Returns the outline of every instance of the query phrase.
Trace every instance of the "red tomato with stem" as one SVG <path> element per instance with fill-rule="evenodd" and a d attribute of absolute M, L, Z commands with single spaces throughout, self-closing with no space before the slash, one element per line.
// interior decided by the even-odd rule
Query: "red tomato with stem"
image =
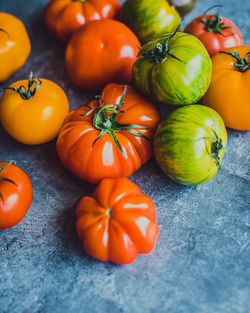
<path fill-rule="evenodd" d="M 159 232 L 159 228 L 156 222 L 156 215 L 154 203 L 149 196 L 143 195 L 139 187 L 126 178 L 120 178 L 116 179 L 103 179 L 95 191 L 93 197 L 86 196 L 81 199 L 77 207 L 77 231 L 80 238 L 82 240 L 85 251 L 92 256 L 102 261 L 110 261 L 121 264 L 128 264 L 133 262 L 139 253 L 149 253 L 154 247 Z"/>
<path fill-rule="evenodd" d="M 132 68 L 139 50 L 140 44 L 134 33 L 126 26 L 118 21 L 105 19 L 107 20 L 94 21 L 89 23 L 77 31 L 72 37 L 67 46 L 65 58 L 67 70 L 70 78 L 75 85 L 81 88 L 96 90 L 102 89 L 108 83 L 132 83 Z"/>
<path fill-rule="evenodd" d="M 243 39 L 241 31 L 237 27 L 233 22 L 226 18 L 220 17 L 218 13 L 213 15 L 211 14 L 205 14 L 211 9 L 217 7 L 223 7 L 220 5 L 215 5 L 210 8 L 203 13 L 203 15 L 199 16 L 193 20 L 190 24 L 189 23 L 183 31 L 187 33 L 195 36 L 203 43 L 207 50 L 210 56 L 212 56 L 219 52 L 231 47 L 239 46 L 243 44 Z"/>
<path fill-rule="evenodd" d="M 106 18 L 112 19 L 116 18 L 119 12 L 121 5 L 118 0 L 52 0 L 45 6 L 45 20 L 46 24 L 51 31 L 60 39 L 65 42 L 68 41 L 72 34 L 78 29 L 90 21 L 103 19 Z"/>
<path fill-rule="evenodd" d="M 8 162 L 0 162 L 0 230 L 6 229 L 14 226 L 22 220 L 26 214 L 31 204 L 33 191 L 31 182 L 28 176 L 22 169 L 15 165 L 13 161 Z"/>
<path fill-rule="evenodd" d="M 80 108 L 69 113 L 59 134 L 57 142 L 57 152 L 63 164 L 77 176 L 92 183 L 99 183 L 103 178 L 126 177 L 131 175 L 152 157 L 152 139 L 156 128 L 160 120 L 158 111 L 154 104 L 149 101 L 142 96 L 132 87 L 128 86 L 126 91 L 125 85 L 109 84 L 104 89 L 100 97 L 91 101 L 88 105 Z"/>

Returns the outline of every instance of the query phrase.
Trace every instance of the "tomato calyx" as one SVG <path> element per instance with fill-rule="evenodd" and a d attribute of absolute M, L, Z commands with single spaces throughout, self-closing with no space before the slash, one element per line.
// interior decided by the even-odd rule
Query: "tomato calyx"
<path fill-rule="evenodd" d="M 16 92 L 19 93 L 22 99 L 27 100 L 31 99 L 35 95 L 37 91 L 41 86 L 42 82 L 40 79 L 33 76 L 33 72 L 31 71 L 29 76 L 28 83 L 28 88 L 22 85 L 19 87 L 12 88 L 12 87 L 5 88 Z M 33 90 L 32 88 L 33 86 Z"/>
<path fill-rule="evenodd" d="M 124 99 L 127 89 L 127 85 L 126 85 L 123 92 L 118 104 L 104 104 L 104 99 L 100 96 L 95 97 L 101 100 L 101 103 L 99 107 L 96 107 L 84 114 L 80 114 L 79 116 L 86 116 L 90 114 L 94 111 L 96 111 L 94 115 L 93 122 L 94 127 L 100 131 L 100 133 L 94 141 L 92 146 L 94 146 L 97 141 L 105 134 L 108 133 L 111 137 L 113 141 L 118 148 L 121 152 L 124 158 L 126 157 L 116 135 L 116 132 L 121 131 L 127 131 L 137 136 L 142 137 L 150 141 L 150 139 L 133 128 L 142 129 L 149 129 L 149 127 L 139 125 L 135 124 L 124 124 L 118 123 L 116 118 L 118 113 L 125 113 L 125 111 L 120 110 L 124 103 Z"/>
<path fill-rule="evenodd" d="M 249 50 L 244 59 L 242 58 L 241 57 L 237 50 L 236 50 L 232 53 L 224 51 L 220 51 L 219 53 L 222 53 L 230 56 L 236 59 L 237 63 L 233 63 L 234 67 L 236 67 L 237 70 L 244 73 L 245 72 L 250 69 L 250 62 L 248 62 L 248 60 L 250 56 L 250 52 Z"/>
<path fill-rule="evenodd" d="M 1 173 L 4 169 L 6 167 L 10 164 L 16 164 L 16 162 L 14 161 L 8 161 L 10 162 L 6 162 L 0 169 L 0 175 Z M 5 181 L 13 184 L 17 186 L 17 184 L 13 181 L 7 178 L 1 177 L 0 178 L 0 182 L 3 181 Z M 4 198 L 0 190 L 0 199 L 1 197 L 3 204 L 4 202 Z"/>
<path fill-rule="evenodd" d="M 201 21 L 205 25 L 205 29 L 210 32 L 215 32 L 213 33 L 219 34 L 225 37 L 226 37 L 222 32 L 223 30 L 230 29 L 235 33 L 238 34 L 234 28 L 227 26 L 226 27 L 224 22 L 222 22 L 222 18 L 219 15 L 219 13 L 213 15 L 212 14 L 208 20 L 205 16 L 205 15 L 207 12 L 216 7 L 223 7 L 223 5 L 214 5 L 209 8 L 203 13 Z M 226 36 L 230 36 L 234 34 L 230 34 Z"/>
<path fill-rule="evenodd" d="M 219 156 L 222 149 L 224 149 L 223 142 L 222 144 L 222 139 L 218 137 L 215 131 L 213 130 L 215 137 L 203 137 L 203 139 L 205 139 L 212 140 L 211 147 L 211 153 L 208 154 L 210 154 L 212 158 L 214 158 L 216 164 L 219 169 L 220 169 L 221 164 L 220 166 L 221 161 L 220 156 Z"/>
<path fill-rule="evenodd" d="M 154 62 L 158 63 L 163 60 L 166 59 L 167 56 L 169 56 L 183 63 L 186 63 L 169 52 L 169 49 L 168 44 L 169 40 L 175 36 L 179 29 L 181 25 L 181 23 L 171 35 L 166 37 L 166 38 L 162 43 L 158 43 L 154 48 L 146 52 L 143 51 L 143 49 L 139 48 L 141 55 L 153 61 Z"/>

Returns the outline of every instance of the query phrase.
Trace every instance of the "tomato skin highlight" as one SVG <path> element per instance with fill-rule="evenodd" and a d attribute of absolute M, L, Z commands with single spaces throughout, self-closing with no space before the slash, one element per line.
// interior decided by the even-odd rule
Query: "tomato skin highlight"
<path fill-rule="evenodd" d="M 181 16 L 183 16 L 189 13 L 194 7 L 196 3 L 196 0 L 168 0 L 169 3 L 174 6 Z"/>
<path fill-rule="evenodd" d="M 139 50 L 140 44 L 137 38 L 129 28 L 120 22 L 112 20 L 101 20 L 91 22 L 77 31 L 72 37 L 68 44 L 65 56 L 66 67 L 70 78 L 75 85 L 80 88 L 94 90 L 99 90 L 109 83 L 132 83 L 132 67 Z"/>
<path fill-rule="evenodd" d="M 155 129 L 160 120 L 158 109 L 153 104 L 143 97 L 132 87 L 128 87 L 121 110 L 126 112 L 117 114 L 117 122 L 124 124 L 136 124 L 146 128 L 132 128 L 149 139 L 149 140 L 124 130 L 114 131 L 123 151 L 123 155 L 114 142 L 110 134 L 106 133 L 95 142 L 101 132 L 94 126 L 95 112 L 89 112 L 94 108 L 100 108 L 101 100 L 97 99 L 93 100 L 89 104 L 69 113 L 59 134 L 57 142 L 57 152 L 63 164 L 77 176 L 92 183 L 97 183 L 104 178 L 127 177 L 140 168 L 143 164 L 149 160 L 152 155 L 152 140 Z M 109 84 L 104 89 L 101 96 L 105 104 L 118 104 L 124 89 L 125 85 Z M 79 115 L 88 113 L 85 117 Z"/>
<path fill-rule="evenodd" d="M 195 36 L 203 43 L 211 57 L 219 52 L 231 47 L 239 46 L 243 44 L 243 37 L 241 32 L 236 25 L 227 18 L 221 17 L 221 23 L 224 23 L 224 27 L 230 27 L 231 28 L 221 30 L 221 34 L 212 31 L 208 31 L 202 20 L 204 16 L 207 20 L 214 16 L 210 14 L 206 14 L 203 16 L 198 16 L 200 17 L 195 18 L 192 22 L 185 27 L 184 32 Z"/>
<path fill-rule="evenodd" d="M 22 99 L 19 93 L 12 90 L 6 89 L 0 101 L 0 120 L 7 133 L 21 143 L 32 145 L 42 144 L 52 140 L 57 136 L 64 119 L 69 111 L 69 103 L 66 95 L 60 86 L 49 80 L 45 79 L 41 79 L 41 87 L 36 92 L 34 96 L 26 100 Z M 14 83 L 8 87 L 15 88 L 19 88 L 21 85 L 28 89 L 28 80 L 23 80 Z"/>
<path fill-rule="evenodd" d="M 158 225 L 156 221 L 156 213 L 154 204 L 149 196 L 143 195 L 139 187 L 126 178 L 118 178 L 116 179 L 105 179 L 100 182 L 92 197 L 86 196 L 81 199 L 77 207 L 77 222 L 76 226 L 78 235 L 82 242 L 85 250 L 88 254 L 102 261 L 111 261 L 120 264 L 129 264 L 133 262 L 139 253 L 150 253 L 154 247 L 159 231 Z"/>
<path fill-rule="evenodd" d="M 0 172 L 0 192 L 3 198 L 4 199 L 0 198 L 0 230 L 7 229 L 16 225 L 23 219 L 27 212 L 29 208 L 32 200 L 33 191 L 31 182 L 27 174 L 19 167 L 11 163 L 7 165 L 6 162 L 0 162 L 0 170 L 5 164 L 5 168 Z M 1 179 L 9 179 L 15 183 L 13 183 Z"/>
<path fill-rule="evenodd" d="M 169 32 L 174 31 L 181 22 L 180 16 L 174 7 L 170 6 L 166 0 L 127 0 L 123 6 L 121 10 L 121 20 L 133 30 L 138 37 L 141 42 L 144 43 L 154 40 L 164 35 Z"/>
<path fill-rule="evenodd" d="M 227 137 L 227 133 L 222 118 L 213 110 L 207 107 L 200 105 L 191 105 L 179 108 L 174 111 L 165 118 L 159 125 L 156 132 L 154 142 L 154 153 L 157 161 L 163 172 L 176 182 L 185 185 L 197 185 L 208 181 L 217 173 L 226 147 Z M 217 164 L 215 158 L 211 155 L 220 144 L 223 146 L 216 150 L 218 158 L 219 164 Z M 216 142 L 216 135 L 218 139 Z"/>
<path fill-rule="evenodd" d="M 15 74 L 19 69 L 21 69 L 27 60 L 30 54 L 31 48 L 31 43 L 27 31 L 23 22 L 13 15 L 4 12 L 0 12 L 0 40 L 1 44 L 0 51 L 0 83 L 5 81 Z"/>
<path fill-rule="evenodd" d="M 219 53 L 212 57 L 213 72 L 210 86 L 203 99 L 203 103 L 217 111 L 223 119 L 227 127 L 238 130 L 250 130 L 250 97 L 249 93 L 250 79 L 250 68 L 244 72 L 240 72 L 233 64 L 238 63 L 234 57 L 221 53 Z M 233 47 L 225 50 L 225 52 L 230 53 L 237 51 L 243 60 L 250 51 L 250 45 L 244 45 L 239 47 Z M 248 58 L 248 62 L 250 62 L 250 58 Z"/>
<path fill-rule="evenodd" d="M 94 20 L 107 19 L 113 19 L 117 18 L 121 5 L 118 0 L 88 0 L 84 1 L 62 0 L 52 0 L 45 6 L 44 16 L 46 24 L 49 29 L 53 33 L 62 41 L 67 42 L 75 31 L 76 31 L 87 23 Z"/>
<path fill-rule="evenodd" d="M 178 32 L 168 42 L 168 53 L 173 56 L 167 55 L 159 60 L 154 60 L 145 55 L 157 48 L 159 44 L 163 45 L 164 41 L 173 34 L 169 34 L 154 41 L 146 43 L 142 48 L 133 67 L 133 79 L 138 89 L 146 96 L 154 100 L 164 104 L 180 106 L 195 103 L 204 95 L 210 84 L 212 72 L 212 67 L 210 58 L 204 46 L 196 37 Z"/>

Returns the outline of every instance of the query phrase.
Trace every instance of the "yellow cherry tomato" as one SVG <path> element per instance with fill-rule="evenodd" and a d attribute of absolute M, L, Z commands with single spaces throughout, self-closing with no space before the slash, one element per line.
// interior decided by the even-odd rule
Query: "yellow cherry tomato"
<path fill-rule="evenodd" d="M 0 101 L 0 120 L 3 126 L 10 136 L 11 136 L 22 143 L 32 145 L 41 144 L 50 141 L 56 137 L 62 125 L 64 119 L 69 111 L 69 103 L 66 95 L 60 86 L 49 80 L 45 79 L 40 79 L 34 78 L 31 72 L 29 79 L 16 82 L 6 89 Z"/>
<path fill-rule="evenodd" d="M 6 80 L 16 73 L 25 63 L 30 53 L 31 49 L 31 45 L 30 40 L 23 22 L 16 17 L 8 13 L 0 12 L 0 83 Z"/>

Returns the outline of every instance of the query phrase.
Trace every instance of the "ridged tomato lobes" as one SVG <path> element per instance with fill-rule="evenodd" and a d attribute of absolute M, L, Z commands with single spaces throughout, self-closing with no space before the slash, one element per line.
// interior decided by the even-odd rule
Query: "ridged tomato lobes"
<path fill-rule="evenodd" d="M 139 187 L 126 178 L 120 178 L 116 179 L 104 179 L 97 188 L 94 193 L 93 197 L 86 196 L 81 199 L 77 207 L 77 231 L 80 239 L 82 240 L 85 251 L 92 256 L 102 261 L 110 261 L 121 264 L 128 264 L 133 262 L 139 253 L 149 253 L 153 248 L 159 232 L 159 228 L 156 222 L 156 216 L 155 207 L 150 197 L 143 195 Z"/>
<path fill-rule="evenodd" d="M 121 5 L 118 0 L 51 0 L 47 5 L 45 9 L 45 21 L 49 29 L 59 38 L 64 42 L 68 41 L 74 32 L 81 27 L 87 23 L 94 20 L 98 20 L 107 18 L 112 19 L 116 18 L 120 9 Z"/>
<path fill-rule="evenodd" d="M 96 99 L 90 102 L 88 106 L 82 107 L 69 113 L 59 134 L 57 142 L 57 152 L 63 164 L 78 177 L 93 183 L 98 183 L 102 178 L 121 177 L 127 177 L 140 168 L 152 155 L 152 139 L 156 128 L 160 120 L 158 111 L 154 105 L 143 97 L 133 88 L 128 86 L 123 103 L 118 112 L 110 118 L 111 112 L 104 113 L 105 109 L 117 109 L 117 105 L 121 102 L 121 98 L 124 91 L 124 85 L 109 84 L 104 89 L 101 95 L 102 99 Z M 104 106 L 109 104 L 109 108 Z"/>

